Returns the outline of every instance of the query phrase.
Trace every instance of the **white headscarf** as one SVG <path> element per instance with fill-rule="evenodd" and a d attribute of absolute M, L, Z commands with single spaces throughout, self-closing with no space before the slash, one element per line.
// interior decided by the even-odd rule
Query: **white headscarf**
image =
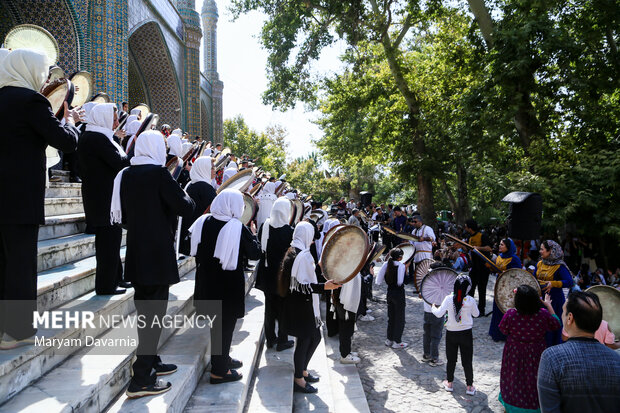
<path fill-rule="evenodd" d="M 182 152 L 183 156 L 187 155 L 189 151 L 193 146 L 191 143 L 187 142 L 183 142 L 182 145 Z"/>
<path fill-rule="evenodd" d="M 174 129 L 171 133 L 171 135 L 173 135 L 177 136 L 182 137 L 182 130 L 178 128 L 176 129 Z"/>
<path fill-rule="evenodd" d="M 90 113 L 95 106 L 98 105 L 98 102 L 87 102 L 82 105 L 82 109 L 83 109 L 85 113 L 85 117 L 87 120 L 90 114 Z M 84 122 L 87 123 L 88 121 Z"/>
<path fill-rule="evenodd" d="M 210 214 L 216 219 L 222 221 L 227 222 L 221 229 L 218 235 L 214 253 L 214 257 L 218 258 L 223 269 L 227 271 L 232 271 L 237 269 L 241 233 L 243 225 L 240 220 L 243 213 L 244 205 L 243 196 L 240 191 L 233 189 L 226 189 L 215 197 L 210 208 Z M 205 219 L 209 216 L 206 214 L 196 220 L 189 229 L 191 236 L 191 255 L 195 256 L 202 237 L 202 229 Z"/>
<path fill-rule="evenodd" d="M 10 50 L 4 48 L 0 48 L 0 64 L 4 59 L 10 52 Z"/>
<path fill-rule="evenodd" d="M 167 139 L 167 141 L 169 149 L 169 154 L 174 155 L 178 157 L 182 157 L 182 144 L 179 135 L 171 134 Z"/>
<path fill-rule="evenodd" d="M 257 197 L 259 208 L 256 218 L 259 228 L 270 216 L 272 207 L 274 203 L 278 198 L 274 193 L 275 188 L 275 184 L 272 182 L 266 182 L 262 190 Z"/>
<path fill-rule="evenodd" d="M 129 122 L 127 122 L 126 125 L 125 130 L 128 135 L 135 135 L 135 134 L 139 129 L 142 123 L 138 120 L 136 119 Z"/>
<path fill-rule="evenodd" d="M 235 168 L 226 168 L 223 174 L 222 180 L 222 184 L 224 183 L 238 172 L 239 171 Z"/>
<path fill-rule="evenodd" d="M 289 199 L 296 199 L 296 194 L 292 192 L 288 192 L 284 195 Z"/>
<path fill-rule="evenodd" d="M 310 249 L 314 236 L 314 229 L 313 225 L 305 221 L 301 221 L 295 228 L 292 241 L 291 246 L 301 250 L 296 257 L 292 267 L 291 274 L 290 290 L 312 295 L 313 305 L 313 310 L 317 327 L 321 325 L 320 317 L 319 298 L 318 294 L 313 294 L 310 284 L 316 284 L 317 280 L 314 260 L 311 254 Z"/>
<path fill-rule="evenodd" d="M 212 158 L 210 157 L 200 156 L 202 157 L 197 158 L 192 167 L 190 171 L 190 175 L 191 183 L 201 182 L 205 182 L 212 185 L 211 170 L 212 172 Z"/>
<path fill-rule="evenodd" d="M 342 285 L 340 296 L 340 301 L 344 308 L 348 312 L 357 313 L 361 296 L 361 290 L 362 282 L 360 272 L 355 277 L 346 283 Z M 345 314 L 345 319 L 348 319 L 348 313 Z"/>
<path fill-rule="evenodd" d="M 129 115 L 125 123 L 124 129 L 127 131 L 127 127 L 134 121 L 139 121 L 137 116 L 135 115 Z"/>
<path fill-rule="evenodd" d="M 238 170 L 238 164 L 236 162 L 232 161 L 230 161 L 227 166 L 227 168 L 232 169 L 230 168 L 235 168 L 233 169 Z"/>
<path fill-rule="evenodd" d="M 130 115 L 136 116 L 136 120 L 138 117 L 138 115 L 141 115 L 141 110 L 137 108 L 135 108 L 130 111 Z"/>
<path fill-rule="evenodd" d="M 130 161 L 132 166 L 151 164 L 153 165 L 164 166 L 166 158 L 166 149 L 163 135 L 158 131 L 150 130 L 142 133 L 139 140 L 136 140 L 135 147 L 135 155 Z M 115 177 L 111 205 L 111 223 L 122 223 L 122 213 L 120 191 L 122 176 L 127 168 L 123 168 Z"/>
<path fill-rule="evenodd" d="M 49 65 L 54 62 L 49 62 L 46 55 L 37 51 L 28 49 L 17 49 L 7 54 L 2 61 L 0 68 L 0 88 L 7 86 L 21 87 L 33 90 L 38 92 L 44 84 L 48 77 L 49 73 Z"/>
<path fill-rule="evenodd" d="M 117 149 L 122 156 L 125 156 L 126 154 L 120 145 L 113 139 L 114 133 L 113 127 L 114 121 L 114 114 L 116 107 L 116 105 L 112 103 L 101 103 L 92 107 L 87 118 L 86 131 L 98 132 L 106 136 Z"/>
<path fill-rule="evenodd" d="M 289 224 L 291 209 L 291 202 L 284 198 L 279 198 L 273 205 L 271 209 L 270 216 L 263 224 L 261 238 L 261 247 L 263 251 L 266 251 L 269 237 L 270 227 L 279 228 Z M 267 262 L 265 259 L 265 266 L 268 267 Z"/>

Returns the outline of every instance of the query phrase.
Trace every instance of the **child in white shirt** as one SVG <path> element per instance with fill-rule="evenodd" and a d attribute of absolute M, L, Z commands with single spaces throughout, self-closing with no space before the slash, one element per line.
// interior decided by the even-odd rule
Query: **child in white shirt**
<path fill-rule="evenodd" d="M 461 360 L 465 373 L 468 395 L 475 395 L 476 390 L 473 384 L 473 369 L 472 365 L 473 353 L 473 337 L 472 333 L 473 317 L 479 316 L 479 311 L 474 299 L 467 295 L 471 288 L 472 282 L 468 275 L 458 275 L 454 285 L 454 292 L 446 297 L 439 308 L 433 304 L 432 311 L 436 317 L 443 317 L 447 311 L 448 316 L 446 324 L 446 346 L 447 368 L 447 378 L 443 383 L 445 391 L 453 392 L 454 373 L 459 350 L 461 355 Z"/>

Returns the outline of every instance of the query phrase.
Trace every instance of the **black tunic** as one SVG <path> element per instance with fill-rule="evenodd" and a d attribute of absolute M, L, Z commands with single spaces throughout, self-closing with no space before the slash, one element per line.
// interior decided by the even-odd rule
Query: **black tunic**
<path fill-rule="evenodd" d="M 49 101 L 39 93 L 26 88 L 7 86 L 0 89 L 0 123 L 4 126 L 0 139 L 2 146 L 0 153 L 0 224 L 10 224 L 14 225 L 25 224 L 44 224 L 44 203 L 46 162 L 45 149 L 49 144 L 65 153 L 75 152 L 79 132 L 74 126 L 67 124 L 62 127 L 52 112 Z"/>
<path fill-rule="evenodd" d="M 210 216 L 205 219 L 202 230 L 201 239 L 196 255 L 197 263 L 194 300 L 222 300 L 222 311 L 228 315 L 241 319 L 245 313 L 245 283 L 243 259 L 247 258 L 253 260 L 259 259 L 261 250 L 259 242 L 247 227 L 243 225 L 240 240 L 237 269 L 230 271 L 223 270 L 218 258 L 214 258 L 214 251 L 219 233 L 226 223 Z M 197 313 L 201 314 L 201 306 L 198 301 L 196 305 Z"/>
<path fill-rule="evenodd" d="M 174 244 L 175 225 L 177 216 L 192 213 L 195 203 L 178 185 L 165 167 L 154 165 L 131 166 L 124 172 L 121 184 L 121 197 L 123 221 L 127 226 L 127 248 L 125 270 L 125 279 L 143 285 L 169 285 L 179 282 L 179 277 Z"/>
<path fill-rule="evenodd" d="M 117 147 L 102 133 L 90 131 L 86 131 L 80 137 L 77 151 L 82 183 L 82 194 L 87 226 L 92 227 L 110 226 L 110 207 L 112 196 L 114 180 L 120 170 L 130 165 L 126 155 L 120 153 Z"/>
<path fill-rule="evenodd" d="M 183 255 L 189 255 L 191 247 L 190 239 L 188 229 L 201 215 L 203 215 L 212 202 L 216 195 L 215 189 L 208 183 L 201 181 L 189 185 L 186 190 L 187 194 L 191 197 L 195 204 L 195 207 L 192 213 L 183 216 L 181 231 L 181 240 L 179 250 Z"/>
<path fill-rule="evenodd" d="M 312 336 L 313 330 L 317 328 L 314 314 L 312 293 L 308 294 L 296 291 L 290 291 L 284 300 L 285 327 L 288 334 L 299 338 Z M 319 284 L 311 283 L 310 286 L 313 292 L 319 294 L 324 293 L 324 284 Z M 301 251 L 296 248 L 297 255 Z M 293 267 L 285 264 L 284 267 Z M 286 276 L 290 277 L 290 273 Z"/>
<path fill-rule="evenodd" d="M 269 238 L 267 244 L 266 252 L 262 254 L 261 260 L 259 264 L 256 285 L 261 290 L 268 294 L 277 294 L 277 278 L 279 269 L 285 254 L 291 243 L 294 230 L 292 226 L 285 225 L 279 228 L 270 227 L 269 232 Z M 262 237 L 263 225 L 259 232 L 259 240 Z M 265 254 L 267 259 L 267 267 L 265 267 Z"/>

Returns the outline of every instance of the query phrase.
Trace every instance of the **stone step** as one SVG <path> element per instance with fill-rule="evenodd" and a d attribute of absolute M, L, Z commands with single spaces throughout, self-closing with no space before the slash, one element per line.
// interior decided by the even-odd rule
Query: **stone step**
<path fill-rule="evenodd" d="M 250 413 L 260 413 L 275 412 L 290 413 L 293 409 L 293 394 L 294 362 L 293 358 L 294 348 L 288 349 L 284 351 L 278 352 L 274 348 L 270 349 L 264 346 L 254 377 L 252 389 L 246 411 Z"/>
<path fill-rule="evenodd" d="M 58 198 L 77 197 L 81 197 L 81 184 L 77 183 L 55 182 L 50 182 L 48 186 L 45 191 L 45 198 Z"/>
<path fill-rule="evenodd" d="M 234 335 L 231 356 L 244 361 L 244 366 L 240 370 L 244 377 L 242 381 L 214 386 L 207 384 L 209 375 L 203 373 L 210 357 L 208 353 L 208 339 L 203 335 L 183 332 L 190 338 L 184 338 L 177 334 L 167 343 L 162 352 L 162 358 L 165 362 L 176 363 L 180 370 L 166 378 L 173 384 L 171 390 L 160 397 L 149 397 L 131 400 L 121 395 L 105 412 L 182 412 L 184 408 L 188 411 L 196 412 L 231 411 L 240 410 L 238 406 L 243 407 L 243 392 L 247 393 L 247 388 L 243 385 L 243 381 L 249 381 L 262 336 L 264 302 L 263 293 L 253 288 L 246 297 L 246 316 L 238 322 Z M 180 351 L 175 348 L 175 341 L 185 348 L 194 348 L 190 355 L 179 356 Z M 168 350 L 170 357 L 163 357 Z"/>
<path fill-rule="evenodd" d="M 338 413 L 347 413 L 351 412 L 366 413 L 370 413 L 370 411 L 358 370 L 356 365 L 346 365 L 340 363 L 339 341 L 337 337 L 327 337 L 325 328 L 323 332 L 327 354 L 327 362 L 332 390 L 333 402 L 333 412 Z"/>
<path fill-rule="evenodd" d="M 230 352 L 231 357 L 241 360 L 244 364 L 238 371 L 244 375 L 241 380 L 235 382 L 217 385 L 210 385 L 209 380 L 210 374 L 205 372 L 183 411 L 187 413 L 210 412 L 242 412 L 244 408 L 257 359 L 262 348 L 263 336 L 264 306 L 264 296 L 262 292 L 253 288 L 246 297 L 246 316 L 237 322 Z M 172 411 L 170 410 L 152 410 L 156 411 Z"/>
<path fill-rule="evenodd" d="M 69 171 L 67 171 L 59 169 L 53 169 L 51 173 L 51 176 L 56 178 L 60 180 L 56 182 L 64 183 L 68 183 L 70 182 Z"/>
<path fill-rule="evenodd" d="M 86 230 L 85 213 L 78 213 L 76 214 L 70 214 L 45 217 L 45 225 L 39 227 L 38 240 L 41 241 L 82 233 Z"/>
<path fill-rule="evenodd" d="M 83 213 L 84 211 L 82 200 L 82 197 L 66 197 L 64 198 L 45 198 L 44 202 L 44 206 L 45 216 L 53 216 L 71 214 Z"/>
<path fill-rule="evenodd" d="M 1 356 L 3 361 L 0 365 L 0 400 L 5 400 L 9 397 L 14 396 L 0 407 L 0 412 L 47 412 L 102 411 L 123 389 L 129 379 L 129 363 L 135 352 L 134 346 L 123 355 L 102 354 L 102 350 L 95 347 L 86 347 L 82 345 L 70 356 L 64 352 L 62 354 L 52 347 L 30 346 L 2 352 Z M 132 289 L 125 294 L 114 296 L 96 296 L 92 293 L 85 295 L 84 300 L 77 300 L 62 307 L 62 309 L 88 310 L 96 313 L 95 320 L 100 315 L 114 314 L 135 315 L 135 309 Z M 170 302 L 168 306 L 167 314 L 172 315 L 180 314 L 187 315 L 191 314 L 194 283 L 194 271 L 182 278 L 181 282 L 170 287 Z M 136 329 L 112 329 L 105 331 L 94 331 L 90 329 L 67 329 L 59 331 L 38 331 L 46 337 L 65 338 L 83 338 L 88 335 L 106 339 L 127 338 L 132 339 L 137 337 Z M 164 327 L 160 344 L 164 343 L 175 331 Z M 11 355 L 11 359 L 3 360 Z"/>
<path fill-rule="evenodd" d="M 95 255 L 95 235 L 91 234 L 77 234 L 64 237 L 46 240 L 38 242 L 37 263 L 37 272 L 39 272 L 63 265 Z M 121 245 L 125 245 L 125 231 L 123 231 Z"/>
<path fill-rule="evenodd" d="M 315 352 L 308 365 L 308 370 L 311 374 L 320 376 L 320 382 L 312 384 L 319 391 L 313 394 L 293 393 L 293 412 L 297 413 L 308 412 L 319 412 L 323 413 L 334 412 L 334 402 L 332 392 L 332 388 L 325 344 L 325 339 L 326 335 L 321 328 L 322 338 Z"/>

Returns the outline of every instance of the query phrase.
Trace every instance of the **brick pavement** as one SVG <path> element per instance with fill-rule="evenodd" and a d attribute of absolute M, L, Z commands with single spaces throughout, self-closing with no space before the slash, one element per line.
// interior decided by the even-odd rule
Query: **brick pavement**
<path fill-rule="evenodd" d="M 489 337 L 488 332 L 491 316 L 474 319 L 474 384 L 478 390 L 475 396 L 465 395 L 466 388 L 463 370 L 459 359 L 457 363 L 453 393 L 446 392 L 441 383 L 445 378 L 445 327 L 440 346 L 440 357 L 444 364 L 433 368 L 422 361 L 422 349 L 423 300 L 412 294 L 412 286 L 406 286 L 406 323 L 402 341 L 410 343 L 408 348 L 398 350 L 386 347 L 384 343 L 387 325 L 387 306 L 385 302 L 385 286 L 380 287 L 375 285 L 373 288 L 374 296 L 382 302 L 368 302 L 376 321 L 356 323 L 358 327 L 353 339 L 353 349 L 359 352 L 362 362 L 358 365 L 359 371 L 370 409 L 373 413 L 386 412 L 469 412 L 473 413 L 488 412 L 504 412 L 503 407 L 498 401 L 500 371 L 503 343 L 496 343 Z M 487 312 L 491 311 L 495 277 L 491 275 L 487 292 Z"/>

